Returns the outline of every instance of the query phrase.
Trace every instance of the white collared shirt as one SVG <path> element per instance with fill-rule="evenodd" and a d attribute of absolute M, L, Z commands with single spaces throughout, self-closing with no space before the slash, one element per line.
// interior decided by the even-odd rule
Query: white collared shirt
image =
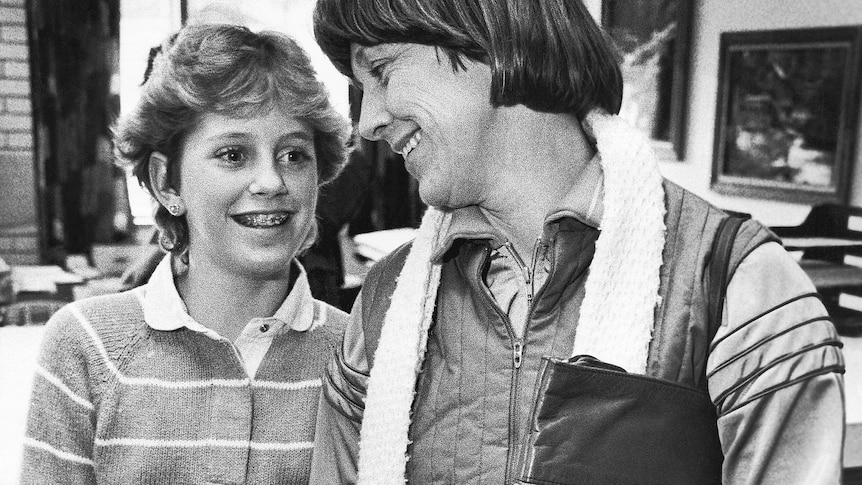
<path fill-rule="evenodd" d="M 300 332 L 308 331 L 315 326 L 314 312 L 314 301 L 311 294 L 306 272 L 298 261 L 294 260 L 292 264 L 299 272 L 293 287 L 281 305 L 271 317 L 255 318 L 251 319 L 233 343 L 249 377 L 253 378 L 272 342 L 276 336 L 291 329 Z M 171 267 L 171 256 L 167 255 L 158 265 L 147 284 L 137 290 L 142 303 L 145 321 L 153 330 L 166 331 L 173 331 L 184 327 L 190 330 L 202 333 L 213 339 L 220 340 L 225 339 L 215 331 L 194 320 L 188 313 L 187 308 L 176 287 Z"/>

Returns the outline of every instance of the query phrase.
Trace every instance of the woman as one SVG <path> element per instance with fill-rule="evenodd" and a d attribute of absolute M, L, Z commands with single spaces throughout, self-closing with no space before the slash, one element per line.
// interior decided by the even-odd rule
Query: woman
<path fill-rule="evenodd" d="M 116 127 L 117 153 L 159 203 L 156 213 L 163 248 L 169 251 L 145 286 L 131 291 L 72 303 L 56 314 L 49 323 L 37 371 L 26 438 L 22 482 L 33 483 L 305 483 L 308 479 L 322 366 L 338 340 L 347 315 L 311 298 L 305 272 L 294 257 L 314 242 L 317 187 L 335 177 L 346 159 L 350 125 L 332 107 L 304 52 L 292 39 L 272 31 L 256 34 L 241 26 L 188 26 L 164 45 L 136 107 Z"/>
<path fill-rule="evenodd" d="M 840 342 L 811 283 L 765 228 L 747 220 L 733 240 L 725 312 L 710 322 L 707 270 L 714 241 L 728 215 L 661 177 L 648 140 L 617 117 L 622 95 L 621 75 L 613 49 L 580 0 L 318 0 L 315 13 L 316 40 L 337 67 L 364 89 L 359 131 L 365 138 L 385 141 L 402 154 L 424 201 L 431 205 L 414 242 L 381 261 L 369 273 L 336 357 L 327 369 L 311 478 L 320 483 L 508 483 L 836 483 L 841 471 L 843 412 Z M 557 371 L 600 375 L 597 400 L 633 383 L 654 385 L 677 396 L 667 401 L 686 413 L 697 406 L 697 424 L 672 413 L 649 415 L 669 422 L 655 433 L 643 431 L 653 425 L 641 405 L 594 406 L 581 415 L 555 414 L 581 388 L 563 385 L 558 394 L 541 392 Z M 626 431 L 606 414 L 619 409 L 623 418 L 645 416 Z M 544 437 L 544 431 L 574 417 L 583 422 Z M 612 461 L 618 448 L 633 445 L 637 452 Z"/>

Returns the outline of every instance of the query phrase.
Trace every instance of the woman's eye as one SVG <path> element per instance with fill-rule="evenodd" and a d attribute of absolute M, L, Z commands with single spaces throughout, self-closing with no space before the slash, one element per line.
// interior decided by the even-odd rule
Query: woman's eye
<path fill-rule="evenodd" d="M 382 75 L 383 68 L 382 64 L 372 66 L 369 70 L 369 73 L 374 79 L 379 80 L 381 79 Z"/>
<path fill-rule="evenodd" d="M 371 77 L 380 83 L 384 87 L 388 84 L 389 78 L 388 74 L 386 72 L 386 63 L 380 63 L 374 65 L 369 69 L 369 73 Z"/>
<path fill-rule="evenodd" d="M 243 151 L 237 148 L 233 147 L 229 147 L 216 152 L 216 157 L 222 159 L 230 164 L 235 165 L 239 164 L 245 161 L 246 157 Z"/>

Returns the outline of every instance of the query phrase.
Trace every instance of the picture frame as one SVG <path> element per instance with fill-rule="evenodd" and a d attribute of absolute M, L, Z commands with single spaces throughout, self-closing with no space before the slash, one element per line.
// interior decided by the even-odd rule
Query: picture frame
<path fill-rule="evenodd" d="M 858 122 L 862 28 L 853 26 L 722 33 L 720 38 L 719 79 L 711 187 L 716 193 L 760 199 L 770 199 L 803 204 L 846 203 L 858 134 Z"/>
<path fill-rule="evenodd" d="M 684 160 L 687 92 L 688 88 L 689 58 L 693 4 L 690 0 L 601 0 L 601 24 L 616 44 L 621 58 L 621 68 L 624 82 L 623 101 L 619 115 L 652 138 L 659 160 Z"/>

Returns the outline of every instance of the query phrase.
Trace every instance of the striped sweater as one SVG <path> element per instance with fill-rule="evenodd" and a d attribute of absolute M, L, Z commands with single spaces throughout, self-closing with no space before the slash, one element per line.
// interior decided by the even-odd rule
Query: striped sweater
<path fill-rule="evenodd" d="M 182 326 L 170 331 L 156 329 L 144 317 L 148 290 L 154 295 L 153 279 L 147 286 L 119 294 L 91 298 L 67 305 L 49 320 L 35 377 L 25 440 L 22 483 L 130 483 L 141 484 L 220 483 L 307 483 L 314 439 L 314 424 L 321 382 L 321 370 L 339 339 L 347 315 L 310 297 L 303 273 L 288 298 L 301 288 L 300 300 L 310 311 L 308 326 L 282 325 L 272 339 L 258 367 L 250 372 L 235 344 L 210 333 Z"/>

